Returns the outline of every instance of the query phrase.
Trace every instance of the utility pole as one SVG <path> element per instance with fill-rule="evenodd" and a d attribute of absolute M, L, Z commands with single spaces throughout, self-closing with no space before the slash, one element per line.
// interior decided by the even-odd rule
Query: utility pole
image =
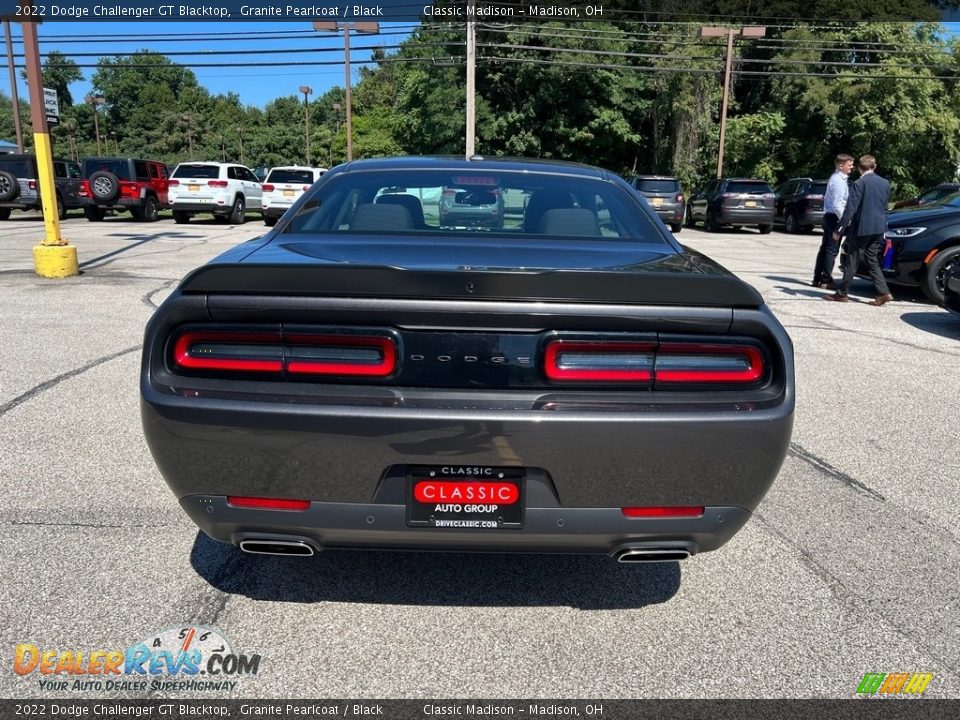
<path fill-rule="evenodd" d="M 347 161 L 351 161 L 353 157 L 352 132 L 351 76 L 350 66 L 350 49 L 349 38 L 351 29 L 363 34 L 377 34 L 379 30 L 379 22 L 355 22 L 351 23 L 330 21 L 314 21 L 313 30 L 336 32 L 343 29 L 344 44 L 345 90 L 346 122 L 346 139 Z"/>
<path fill-rule="evenodd" d="M 466 31 L 467 35 L 466 44 L 466 136 L 465 155 L 468 160 L 475 154 L 475 118 L 476 112 L 475 99 L 476 40 L 475 23 L 471 20 L 476 0 L 468 0 L 468 12 L 466 24 Z"/>
<path fill-rule="evenodd" d="M 93 107 L 95 131 L 97 146 L 97 155 L 102 156 L 101 143 L 101 138 L 99 129 L 98 114 L 98 107 L 106 102 L 104 97 L 100 96 L 93 96 L 92 94 L 88 94 L 85 98 L 85 102 Z"/>
<path fill-rule="evenodd" d="M 305 128 L 306 162 L 307 167 L 311 165 L 311 147 L 309 125 L 309 106 L 308 97 L 312 92 L 312 88 L 302 84 L 299 89 L 304 96 Z"/>
<path fill-rule="evenodd" d="M 747 26 L 740 28 L 715 27 L 709 26 L 700 28 L 699 35 L 702 38 L 721 37 L 726 36 L 727 42 L 720 126 L 717 173 L 717 178 L 722 178 L 725 143 L 725 133 L 732 67 L 733 51 L 733 39 L 735 34 L 747 38 L 760 38 L 765 36 L 766 27 L 760 26 Z"/>
<path fill-rule="evenodd" d="M 36 21 L 22 22 L 22 30 L 27 77 L 29 89 L 35 153 L 45 231 L 45 237 L 33 250 L 35 271 L 40 277 L 61 278 L 79 275 L 77 249 L 61 238 L 53 165 L 52 150 L 46 116 Z"/>
<path fill-rule="evenodd" d="M 12 107 L 18 153 L 23 154 L 24 150 L 23 135 L 20 117 L 18 93 L 12 45 L 10 21 L 5 19 L 3 21 L 6 44 L 7 56 L 10 78 Z"/>

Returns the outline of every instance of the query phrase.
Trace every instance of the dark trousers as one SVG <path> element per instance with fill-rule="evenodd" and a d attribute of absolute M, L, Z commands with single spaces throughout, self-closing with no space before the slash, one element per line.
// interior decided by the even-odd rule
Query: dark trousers
<path fill-rule="evenodd" d="M 822 227 L 823 233 L 819 250 L 816 259 L 813 280 L 814 284 L 829 282 L 833 280 L 834 267 L 840 247 L 840 240 L 833 240 L 833 234 L 839 224 L 839 217 L 832 213 L 825 213 L 822 220 Z"/>
<path fill-rule="evenodd" d="M 846 252 L 843 270 L 843 278 L 837 294 L 847 295 L 851 283 L 863 258 L 867 266 L 870 277 L 874 284 L 877 296 L 889 293 L 889 289 L 880 267 L 880 259 L 884 246 L 884 238 L 883 234 L 862 236 L 848 239 L 845 246 Z"/>

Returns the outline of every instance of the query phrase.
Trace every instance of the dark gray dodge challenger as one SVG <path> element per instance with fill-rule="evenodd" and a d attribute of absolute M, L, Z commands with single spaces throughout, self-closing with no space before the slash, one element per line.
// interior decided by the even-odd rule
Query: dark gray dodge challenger
<path fill-rule="evenodd" d="M 605 170 L 555 162 L 435 158 L 397 158 L 347 163 L 326 173 L 264 237 L 241 244 L 190 274 L 155 314 L 146 329 L 141 378 L 143 426 L 153 457 L 184 510 L 208 536 L 255 553 L 308 556 L 326 547 L 511 552 L 595 552 L 626 562 L 676 560 L 721 546 L 745 524 L 777 475 L 790 443 L 795 399 L 792 342 L 756 291 L 705 256 L 680 246 L 633 188 Z M 474 211 L 440 215 L 440 203 L 469 205 Z"/>

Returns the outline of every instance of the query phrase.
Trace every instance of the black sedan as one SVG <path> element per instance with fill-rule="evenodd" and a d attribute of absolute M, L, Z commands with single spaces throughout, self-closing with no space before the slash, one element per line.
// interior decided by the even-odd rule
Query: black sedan
<path fill-rule="evenodd" d="M 945 276 L 944 307 L 952 312 L 960 314 L 960 262 L 955 262 Z"/>
<path fill-rule="evenodd" d="M 511 552 L 596 552 L 627 562 L 676 560 L 721 546 L 745 524 L 778 473 L 790 442 L 795 399 L 792 342 L 756 291 L 704 256 L 680 246 L 640 197 L 620 178 L 603 170 L 558 162 L 397 158 L 351 162 L 327 172 L 266 235 L 238 246 L 190 274 L 154 315 L 146 330 L 141 379 L 143 428 L 154 459 L 185 512 L 211 537 L 256 554 L 307 555 L 334 547 Z M 446 187 L 528 197 L 522 217 L 508 215 L 498 227 L 446 227 L 439 222 L 439 202 Z"/>
<path fill-rule="evenodd" d="M 888 251 L 885 256 L 883 270 L 888 282 L 899 285 L 919 287 L 927 297 L 938 304 L 944 304 L 945 279 L 949 270 L 960 262 L 960 192 L 935 203 L 888 213 Z M 866 277 L 866 267 L 861 265 L 860 274 Z"/>

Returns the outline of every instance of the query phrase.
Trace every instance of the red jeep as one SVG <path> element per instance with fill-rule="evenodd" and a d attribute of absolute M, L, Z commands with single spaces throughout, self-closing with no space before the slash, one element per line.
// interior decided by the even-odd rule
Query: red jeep
<path fill-rule="evenodd" d="M 91 200 L 84 210 L 89 221 L 102 221 L 107 210 L 123 211 L 128 209 L 135 220 L 149 222 L 157 221 L 159 209 L 169 209 L 168 192 L 168 168 L 163 162 L 128 158 L 85 158 L 82 165 L 83 181 L 80 196 Z"/>

